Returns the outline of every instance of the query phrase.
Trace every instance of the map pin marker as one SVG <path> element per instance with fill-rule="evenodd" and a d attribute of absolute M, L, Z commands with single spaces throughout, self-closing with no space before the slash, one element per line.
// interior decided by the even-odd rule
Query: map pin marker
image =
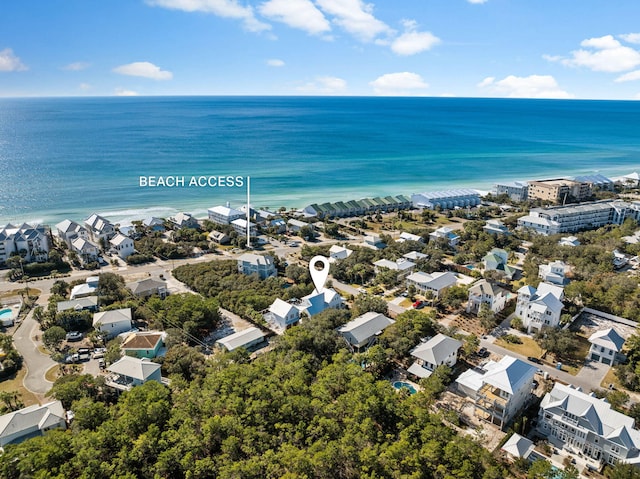
<path fill-rule="evenodd" d="M 312 258 L 309 263 L 310 274 L 316 290 L 319 294 L 323 290 L 329 273 L 330 265 L 328 258 L 319 255 Z M 318 263 L 323 263 L 323 267 L 320 271 L 314 266 Z"/>

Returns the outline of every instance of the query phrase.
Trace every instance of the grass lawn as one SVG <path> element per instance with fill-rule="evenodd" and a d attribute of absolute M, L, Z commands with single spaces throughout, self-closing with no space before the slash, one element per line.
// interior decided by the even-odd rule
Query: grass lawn
<path fill-rule="evenodd" d="M 18 296 L 21 296 L 20 292 L 24 292 L 27 290 L 24 288 L 16 289 L 0 293 L 0 300 Z M 38 296 L 41 294 L 41 290 L 29 286 L 29 296 Z"/>
<path fill-rule="evenodd" d="M 502 338 L 498 338 L 494 343 L 499 346 L 524 356 L 540 358 L 544 352 L 537 343 L 536 341 L 531 338 L 518 336 L 522 340 L 522 344 L 515 344 L 504 341 Z"/>
<path fill-rule="evenodd" d="M 625 391 L 627 391 L 621 384 L 616 376 L 613 368 L 611 367 L 603 379 L 600 385 L 603 389 L 608 389 L 610 384 L 614 385 L 615 389 Z"/>
<path fill-rule="evenodd" d="M 21 399 L 25 406 L 31 406 L 29 405 L 40 404 L 37 396 L 26 389 L 23 384 L 23 381 L 27 371 L 26 367 L 22 367 L 14 376 L 5 380 L 0 382 L 0 392 L 9 392 L 16 391 L 21 395 Z"/>
<path fill-rule="evenodd" d="M 58 365 L 54 365 L 45 373 L 45 377 L 48 381 L 55 382 L 57 378 L 58 380 L 60 370 L 60 366 Z"/>

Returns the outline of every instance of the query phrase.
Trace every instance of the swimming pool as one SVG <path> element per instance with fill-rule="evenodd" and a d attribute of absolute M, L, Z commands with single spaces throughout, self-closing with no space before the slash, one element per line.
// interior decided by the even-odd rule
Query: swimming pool
<path fill-rule="evenodd" d="M 0 319 L 12 319 L 13 317 L 13 313 L 12 309 L 3 309 L 1 310 L 0 311 Z"/>
<path fill-rule="evenodd" d="M 396 381 L 392 384 L 395 389 L 399 390 L 403 388 L 404 388 L 408 389 L 410 394 L 414 394 L 417 392 L 415 388 L 409 383 L 402 381 Z"/>

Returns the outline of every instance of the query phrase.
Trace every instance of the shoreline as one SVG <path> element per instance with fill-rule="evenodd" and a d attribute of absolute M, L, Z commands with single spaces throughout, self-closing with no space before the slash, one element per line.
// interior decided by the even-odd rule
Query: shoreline
<path fill-rule="evenodd" d="M 455 182 L 428 182 L 420 181 L 422 188 L 417 185 L 387 183 L 383 185 L 372 185 L 368 188 L 362 185 L 355 189 L 346 188 L 332 189 L 323 188 L 325 192 L 301 191 L 296 194 L 283 195 L 278 193 L 271 196 L 260 194 L 260 178 L 251 177 L 251 202 L 254 208 L 275 211 L 282 207 L 292 210 L 301 210 L 310 204 L 343 201 L 357 200 L 379 196 L 400 195 L 411 197 L 412 194 L 464 188 L 476 190 L 483 196 L 492 191 L 496 182 L 528 181 L 546 178 L 563 178 L 598 173 L 612 179 L 634 172 L 623 170 L 621 166 L 611 166 L 594 171 L 576 170 L 566 171 L 562 174 L 547 174 L 531 175 L 527 178 L 497 178 L 490 181 L 474 180 Z M 198 219 L 205 219 L 209 208 L 229 202 L 231 207 L 239 208 L 246 204 L 246 189 L 239 190 L 224 189 L 225 194 L 217 194 L 220 190 L 203 190 L 202 200 L 186 199 L 180 200 L 180 189 L 164 189 L 175 193 L 175 202 L 166 198 L 164 203 L 144 205 L 124 204 L 120 207 L 106 205 L 102 208 L 94 209 L 80 208 L 59 212 L 54 210 L 13 219 L 0 214 L 0 227 L 9 224 L 44 224 L 53 226 L 63 220 L 68 219 L 81 223 L 93 213 L 103 216 L 115 224 L 129 224 L 135 220 L 142 220 L 151 216 L 167 218 L 181 212 L 188 212 Z M 140 199 L 140 194 L 134 196 Z M 215 195 L 208 194 L 215 191 Z"/>

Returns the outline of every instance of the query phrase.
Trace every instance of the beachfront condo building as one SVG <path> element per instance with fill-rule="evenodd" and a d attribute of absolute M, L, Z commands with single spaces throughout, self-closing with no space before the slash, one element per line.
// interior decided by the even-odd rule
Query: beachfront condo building
<path fill-rule="evenodd" d="M 591 183 L 564 179 L 551 179 L 545 180 L 529 181 L 528 194 L 528 198 L 532 200 L 538 199 L 543 201 L 547 201 L 558 204 L 573 203 L 584 201 L 589 199 L 592 195 Z"/>
<path fill-rule="evenodd" d="M 494 185 L 496 195 L 507 195 L 512 201 L 519 202 L 527 200 L 528 196 L 528 184 L 525 182 L 516 181 L 510 182 L 498 183 Z"/>
<path fill-rule="evenodd" d="M 33 226 L 25 223 L 19 226 L 8 224 L 0 228 L 0 264 L 5 263 L 12 255 L 20 255 L 24 262 L 41 261 L 46 261 L 48 257 L 49 245 L 49 228 L 44 225 L 37 225 Z"/>
<path fill-rule="evenodd" d="M 220 225 L 227 225 L 231 224 L 235 220 L 241 218 L 246 218 L 246 214 L 242 211 L 225 206 L 215 206 L 215 207 L 208 209 L 208 218 L 213 222 Z"/>
<path fill-rule="evenodd" d="M 530 210 L 529 214 L 518 219 L 518 227 L 531 230 L 536 233 L 546 235 L 575 232 L 594 229 L 610 224 L 619 225 L 623 223 L 625 219 L 631 218 L 637 221 L 640 219 L 640 202 L 629 203 L 618 200 L 614 201 L 607 201 L 587 203 L 576 205 L 545 208 L 535 208 Z"/>
<path fill-rule="evenodd" d="M 444 210 L 448 209 L 474 207 L 480 204 L 480 195 L 478 191 L 470 189 L 457 189 L 451 190 L 419 193 L 412 195 L 411 199 L 414 207 L 428 209 L 435 209 L 439 208 Z"/>
<path fill-rule="evenodd" d="M 625 462 L 640 466 L 640 431 L 634 428 L 635 423 L 634 419 L 612 409 L 609 403 L 570 385 L 556 383 L 552 390 L 544 396 L 540 406 L 538 415 L 537 432 L 546 437 L 552 445 L 573 454 L 580 455 L 595 462 L 595 469 L 599 469 L 604 463 L 613 464 Z"/>

